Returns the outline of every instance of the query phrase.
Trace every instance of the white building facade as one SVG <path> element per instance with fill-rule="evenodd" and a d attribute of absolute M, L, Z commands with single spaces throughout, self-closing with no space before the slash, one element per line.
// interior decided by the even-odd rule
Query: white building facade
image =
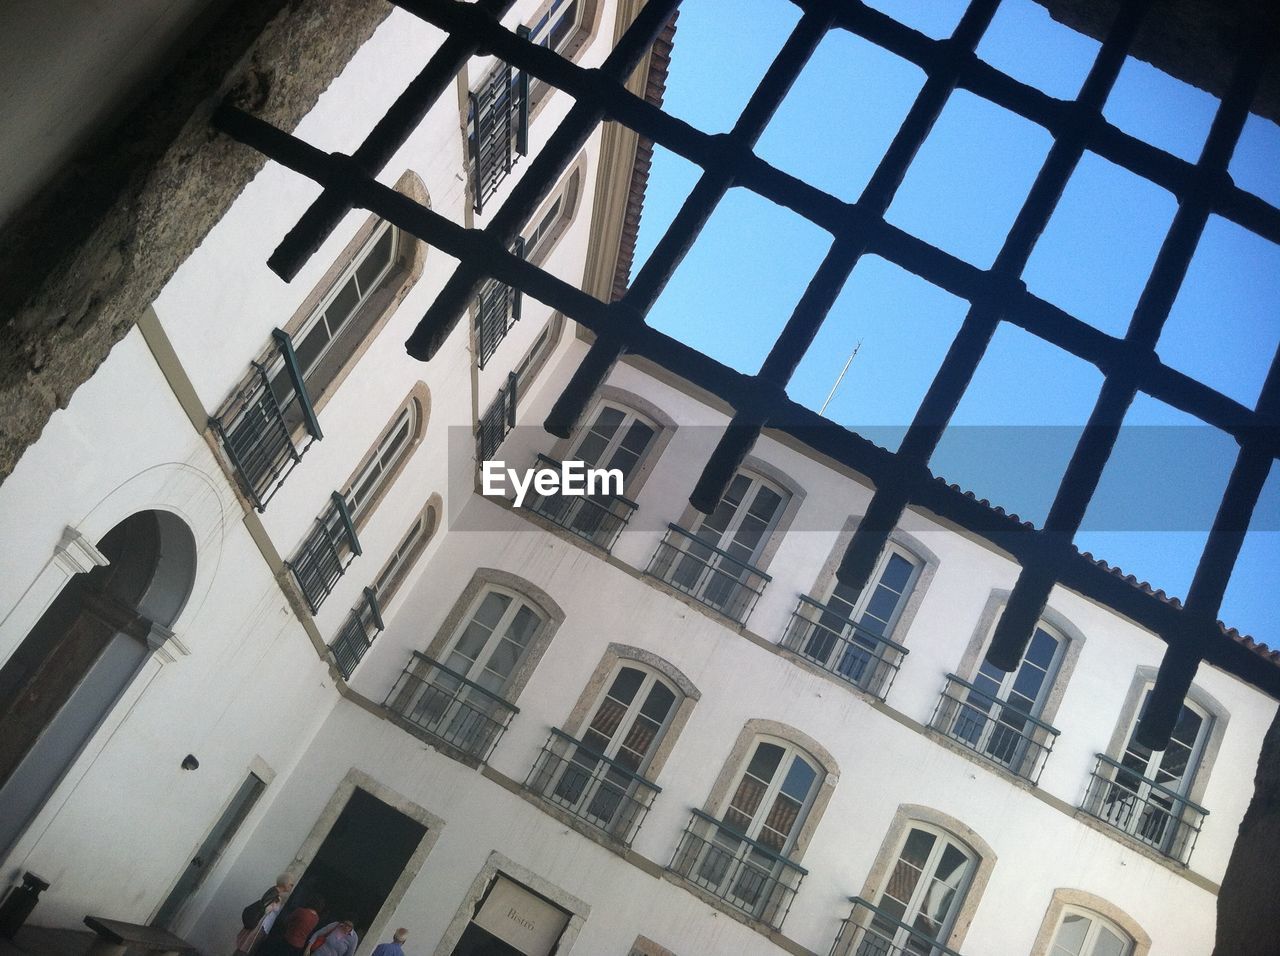
<path fill-rule="evenodd" d="M 0 487 L 0 685 L 5 691 L 0 876 L 12 886 L 28 871 L 49 882 L 32 922 L 77 927 L 87 914 L 170 927 L 206 952 L 229 951 L 242 907 L 283 871 L 358 924 L 364 953 L 405 925 L 414 952 L 551 954 L 942 953 L 1078 956 L 1209 953 L 1217 895 L 1276 701 L 1232 676 L 1202 664 L 1168 750 L 1151 754 L 1130 739 L 1165 645 L 1113 611 L 1058 587 L 1018 671 L 1004 676 L 982 660 L 1018 566 L 991 542 L 909 509 L 863 595 L 843 592 L 834 570 L 872 494 L 866 480 L 768 431 L 712 516 L 693 512 L 686 498 L 729 416 L 698 388 L 637 359 L 620 362 L 572 438 L 560 442 L 538 428 L 589 344 L 546 306 L 491 283 L 430 364 L 408 359 L 402 344 L 453 270 L 453 259 L 360 212 L 352 213 L 289 285 L 265 268 L 275 244 L 318 194 L 314 184 L 269 165 Z M 380 179 L 465 226 L 482 226 L 572 103 L 479 57 L 457 79 L 457 104 L 435 106 Z M 612 293 L 637 144 L 609 125 L 597 131 L 522 234 L 522 255 L 604 299 Z M 350 152 L 444 37 L 397 10 L 358 53 L 297 132 L 322 149 Z M 588 66 L 600 63 L 635 11 L 633 0 L 528 0 L 507 17 Z M 479 460 L 532 466 L 540 456 L 623 469 L 626 497 L 533 495 L 521 508 L 476 493 Z M 657 56 L 634 79 L 639 90 L 664 69 Z"/>

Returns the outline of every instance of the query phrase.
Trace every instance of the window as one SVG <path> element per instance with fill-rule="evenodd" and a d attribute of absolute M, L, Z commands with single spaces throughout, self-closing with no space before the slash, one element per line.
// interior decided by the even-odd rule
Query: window
<path fill-rule="evenodd" d="M 744 622 L 770 577 L 756 566 L 787 505 L 790 495 L 778 485 L 754 473 L 743 471 L 735 475 L 715 511 L 699 518 L 693 531 L 672 524 L 650 563 L 649 572 L 738 622 Z"/>
<path fill-rule="evenodd" d="M 677 849 L 671 868 L 713 895 L 776 928 L 780 924 L 806 871 L 789 859 L 825 775 L 817 760 L 794 744 L 780 739 L 756 739 L 732 780 L 719 820 L 696 809 Z"/>
<path fill-rule="evenodd" d="M 533 42 L 557 52 L 570 59 L 576 54 L 589 34 L 584 24 L 594 11 L 595 3 L 590 0 L 552 0 L 526 25 L 529 31 L 528 38 Z M 530 101 L 535 106 L 554 88 L 542 81 L 534 79 L 530 84 Z"/>
<path fill-rule="evenodd" d="M 427 504 L 417 516 L 377 576 L 373 586 L 380 602 L 384 605 L 389 602 L 402 582 L 406 573 L 419 556 L 434 534 L 438 520 L 439 498 L 433 495 Z"/>
<path fill-rule="evenodd" d="M 888 640 L 919 576 L 920 562 L 904 550 L 892 545 L 882 555 L 870 579 L 872 583 L 861 595 L 837 580 L 825 605 L 802 598 L 784 641 L 785 646 L 849 682 L 882 698 L 905 650 Z"/>
<path fill-rule="evenodd" d="M 957 914 L 962 906 L 976 867 L 976 855 L 963 844 L 944 830 L 917 823 L 908 830 L 892 868 L 878 894 L 869 928 L 856 952 L 861 956 L 887 952 L 929 953 L 928 944 L 946 942 Z"/>
<path fill-rule="evenodd" d="M 554 243 L 572 218 L 577 204 L 582 174 L 580 165 L 571 172 L 553 196 L 531 220 L 522 236 L 524 257 L 532 262 L 541 262 L 549 253 Z"/>
<path fill-rule="evenodd" d="M 531 602 L 512 589 L 488 584 L 482 586 L 435 658 L 416 652 L 384 704 L 392 711 L 428 733 L 480 759 L 486 759 L 517 709 L 510 700 L 521 666 L 546 618 Z"/>
<path fill-rule="evenodd" d="M 292 559 L 287 563 L 312 613 L 317 613 L 353 560 L 362 553 L 353 519 L 342 495 L 334 491 L 324 513 L 316 519 L 315 525 Z"/>
<path fill-rule="evenodd" d="M 293 349 L 309 395 L 313 401 L 324 391 L 377 318 L 375 309 L 367 308 L 371 299 L 392 271 L 400 252 L 399 231 L 384 222 L 378 224 L 365 244 L 323 297 L 314 311 L 292 335 Z M 294 388 L 282 362 L 276 362 L 270 370 L 272 390 L 288 418 L 301 421 L 300 412 L 289 406 L 296 405 Z"/>
<path fill-rule="evenodd" d="M 345 679 L 349 680 L 355 669 L 384 627 L 377 595 L 373 588 L 365 587 L 361 601 L 353 610 L 341 630 L 330 644 L 330 652 L 336 665 Z"/>
<path fill-rule="evenodd" d="M 1100 754 L 1085 800 L 1085 809 L 1143 843 L 1186 864 L 1206 811 L 1188 798 L 1214 722 L 1208 710 L 1191 700 L 1186 700 L 1176 720 L 1168 747 L 1162 751 L 1154 751 L 1136 740 L 1136 730 L 1150 697 L 1150 687 L 1143 690 L 1142 703 L 1130 724 L 1123 752 L 1118 761 Z"/>
<path fill-rule="evenodd" d="M 1068 641 L 1042 621 L 1036 628 L 1019 665 L 1013 672 L 1003 672 L 983 659 L 971 683 L 950 674 L 932 722 L 935 728 L 972 750 L 1019 775 L 1035 781 L 1058 731 L 1039 719 L 1063 656 Z"/>
<path fill-rule="evenodd" d="M 345 497 L 353 517 L 357 521 L 369 511 L 383 489 L 396 473 L 401 462 L 413 445 L 414 436 L 419 433 L 419 422 L 421 411 L 417 399 L 411 399 L 400 410 L 391 424 L 379 438 L 374 448 L 367 456 L 349 483 Z"/>
<path fill-rule="evenodd" d="M 1049 956 L 1132 956 L 1135 946 L 1134 940 L 1122 929 L 1110 921 L 1091 911 L 1068 908 L 1063 913 L 1049 952 Z"/>
<path fill-rule="evenodd" d="M 624 406 L 606 402 L 601 404 L 589 426 L 582 431 L 567 459 L 583 461 L 587 467 L 617 470 L 622 473 L 624 488 L 652 445 L 659 429 L 651 420 Z M 605 494 L 567 496 L 556 494 L 548 496 L 536 496 L 530 499 L 529 507 L 557 524 L 606 549 L 610 549 L 635 508 L 634 502 L 624 496 Z M 556 465 L 549 459 L 543 459 L 547 464 Z"/>
<path fill-rule="evenodd" d="M 528 785 L 556 805 L 629 844 L 658 790 L 644 775 L 677 710 L 680 697 L 661 675 L 635 662 L 619 663 L 578 742 L 561 731 L 554 730 L 529 777 Z"/>

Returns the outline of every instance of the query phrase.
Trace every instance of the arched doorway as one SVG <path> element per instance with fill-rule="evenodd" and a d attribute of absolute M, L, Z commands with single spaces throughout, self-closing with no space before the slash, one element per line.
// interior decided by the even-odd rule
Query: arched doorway
<path fill-rule="evenodd" d="M 108 563 L 71 578 L 0 670 L 0 855 L 9 850 L 53 791 L 73 761 L 183 609 L 195 578 L 196 542 L 187 524 L 170 512 L 151 510 L 135 513 L 111 529 L 96 545 Z"/>

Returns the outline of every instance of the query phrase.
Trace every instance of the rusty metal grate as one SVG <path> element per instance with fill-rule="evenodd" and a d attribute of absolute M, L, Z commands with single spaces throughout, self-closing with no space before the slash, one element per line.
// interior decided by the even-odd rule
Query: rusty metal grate
<path fill-rule="evenodd" d="M 764 427 L 780 430 L 871 479 L 877 490 L 838 571 L 843 583 L 860 590 L 905 506 L 917 505 L 998 542 L 1022 568 L 997 628 L 988 659 L 1005 670 L 1017 664 L 1055 582 L 1110 606 L 1166 640 L 1168 647 L 1139 733 L 1145 744 L 1163 746 L 1200 661 L 1205 659 L 1280 698 L 1280 667 L 1224 634 L 1216 618 L 1243 536 L 1279 446 L 1280 362 L 1273 363 L 1254 409 L 1162 363 L 1154 347 L 1211 212 L 1280 244 L 1280 210 L 1235 186 L 1226 169 L 1266 64 L 1271 34 L 1264 24 L 1239 23 L 1237 64 L 1198 162 L 1188 163 L 1119 130 L 1101 112 L 1151 1 L 1124 2 L 1076 99 L 1057 100 L 979 60 L 975 52 L 999 0 L 973 0 L 951 37 L 936 41 L 854 0 L 792 0 L 803 14 L 729 134 L 706 134 L 624 89 L 624 82 L 677 8 L 679 0 L 650 0 L 601 67 L 586 70 L 498 25 L 510 0 L 395 0 L 397 5 L 449 33 L 447 40 L 351 157 L 327 154 L 243 112 L 224 106 L 214 117 L 219 128 L 325 187 L 323 193 L 270 257 L 269 267 L 289 280 L 351 207 L 367 208 L 461 261 L 406 345 L 411 355 L 429 361 L 490 276 L 548 304 L 596 334 L 590 350 L 546 419 L 547 430 L 566 437 L 621 354 L 642 355 L 724 399 L 736 412 L 690 497 L 695 507 L 709 512 Z M 930 474 L 927 463 L 1001 322 L 1011 323 L 1100 368 L 1106 380 L 1042 529 L 1027 527 L 963 495 Z M 1126 409 L 1143 392 L 1233 436 L 1241 448 L 1183 607 L 1142 591 L 1077 552 L 1071 544 L 1106 465 Z M 788 399 L 784 390 L 849 275 L 863 254 L 877 255 L 970 302 L 968 313 L 896 453 L 887 451 Z M 830 249 L 757 374 L 742 374 L 647 326 L 644 318 L 729 187 L 744 187 L 819 225 L 833 237 Z M 606 304 L 510 253 L 510 244 L 599 122 L 616 121 L 703 169 L 698 183 L 623 297 Z M 372 179 L 469 57 L 481 51 L 572 95 L 575 103 L 483 230 L 466 230 Z M 966 90 L 1046 129 L 1055 140 L 992 268 L 981 270 L 885 222 L 884 213 L 953 90 Z M 1109 336 L 1028 292 L 1020 275 L 1085 149 L 1172 192 L 1179 206 L 1124 337 Z M 858 202 L 847 203 L 757 158 L 752 148 L 820 41 L 831 31 L 849 31 L 922 68 L 928 77 Z"/>

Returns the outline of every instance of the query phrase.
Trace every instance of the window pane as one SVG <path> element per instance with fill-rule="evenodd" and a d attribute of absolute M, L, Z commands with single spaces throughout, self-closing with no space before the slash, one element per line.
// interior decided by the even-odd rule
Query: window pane
<path fill-rule="evenodd" d="M 794 759 L 781 788 L 782 792 L 801 802 L 807 799 L 810 790 L 817 776 L 816 770 L 798 755 Z"/>
<path fill-rule="evenodd" d="M 766 783 L 771 780 L 777 769 L 784 752 L 783 747 L 762 741 L 758 746 L 747 769 L 747 773 Z"/>
<path fill-rule="evenodd" d="M 636 668 L 623 667 L 614 681 L 607 695 L 625 704 L 630 704 L 644 680 L 645 674 Z"/>
<path fill-rule="evenodd" d="M 1082 914 L 1074 913 L 1065 913 L 1055 939 L 1053 956 L 1084 956 L 1082 950 L 1086 935 L 1091 925 L 1091 921 Z"/>
<path fill-rule="evenodd" d="M 383 233 L 376 244 L 357 269 L 356 274 L 360 294 L 366 297 L 372 292 L 377 280 L 390 263 L 393 240 L 393 235 L 389 227 Z"/>
<path fill-rule="evenodd" d="M 648 695 L 641 709 L 641 713 L 659 723 L 664 722 L 675 701 L 675 694 L 664 684 L 660 682 L 655 682 Z"/>
<path fill-rule="evenodd" d="M 326 310 L 325 319 L 334 337 L 337 335 L 355 310 L 360 298 L 354 278 L 348 280 L 339 291 Z"/>
<path fill-rule="evenodd" d="M 514 642 L 521 647 L 526 646 L 537 628 L 540 618 L 527 606 L 522 606 L 516 613 L 515 617 L 506 634 L 506 638 Z"/>
<path fill-rule="evenodd" d="M 1129 949 L 1127 942 L 1114 934 L 1106 927 L 1099 927 L 1099 933 L 1089 956 L 1127 956 Z"/>

